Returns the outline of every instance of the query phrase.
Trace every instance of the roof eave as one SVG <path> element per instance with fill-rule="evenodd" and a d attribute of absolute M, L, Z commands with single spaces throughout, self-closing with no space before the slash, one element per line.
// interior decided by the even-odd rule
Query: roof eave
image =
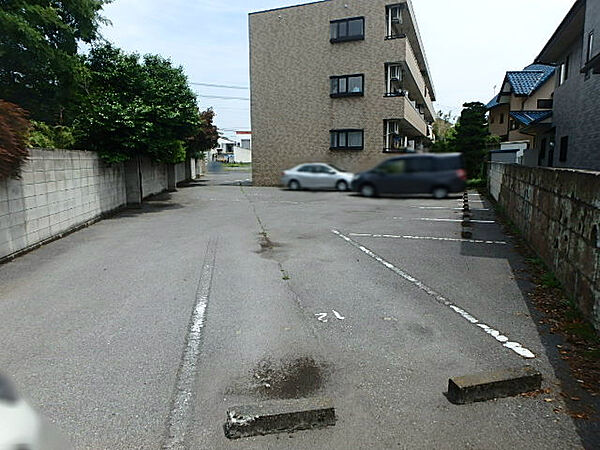
<path fill-rule="evenodd" d="M 577 0 L 573 6 L 535 60 L 535 64 L 545 64 L 556 65 L 559 61 L 557 60 L 565 46 L 569 45 L 574 39 L 565 40 L 564 38 L 570 33 L 576 32 L 580 27 L 583 31 L 585 16 L 585 12 L 586 0 Z"/>

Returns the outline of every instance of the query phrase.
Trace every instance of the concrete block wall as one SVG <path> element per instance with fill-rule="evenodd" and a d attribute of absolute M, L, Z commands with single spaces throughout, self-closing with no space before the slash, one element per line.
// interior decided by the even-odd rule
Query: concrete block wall
<path fill-rule="evenodd" d="M 582 311 L 592 322 L 600 334 L 600 172 L 532 167 L 526 167 L 512 164 L 490 163 L 488 180 L 490 193 L 506 212 L 538 254 L 552 270 Z"/>
<path fill-rule="evenodd" d="M 124 169 L 122 164 L 109 166 L 102 162 L 94 152 L 43 150 L 35 149 L 30 151 L 30 158 L 24 166 L 21 175 L 21 179 L 8 179 L 0 180 L 0 258 L 7 256 L 32 246 L 100 216 L 126 204 L 126 195 Z"/>
<path fill-rule="evenodd" d="M 143 197 L 145 198 L 151 195 L 160 193 L 166 190 L 168 185 L 167 164 L 154 162 L 144 156 L 141 160 L 142 182 L 142 187 Z"/>

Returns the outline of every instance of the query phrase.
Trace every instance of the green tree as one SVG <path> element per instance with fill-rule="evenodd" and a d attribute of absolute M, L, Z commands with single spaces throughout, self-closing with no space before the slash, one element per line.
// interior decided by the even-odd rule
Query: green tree
<path fill-rule="evenodd" d="M 200 113 L 200 119 L 201 125 L 198 133 L 189 140 L 188 145 L 188 151 L 190 156 L 194 158 L 202 157 L 205 152 L 214 148 L 217 146 L 219 136 L 217 127 L 213 123 L 215 114 L 213 108 L 208 108 L 208 109 Z"/>
<path fill-rule="evenodd" d="M 470 102 L 463 105 L 464 108 L 458 121 L 455 127 L 456 133 L 453 144 L 456 151 L 462 152 L 465 160 L 465 164 L 469 178 L 485 178 L 485 170 L 484 166 L 486 154 L 486 145 L 489 139 L 489 132 L 485 105 L 480 102 Z"/>
<path fill-rule="evenodd" d="M 141 61 L 137 54 L 127 54 L 109 44 L 93 47 L 85 61 L 90 73 L 86 88 L 87 98 L 81 103 L 78 118 L 74 123 L 78 147 L 98 151 L 100 156 L 108 162 L 124 161 L 141 154 L 147 155 L 156 161 L 174 163 L 184 161 L 186 154 L 188 141 L 198 134 L 201 123 L 195 96 L 181 67 L 174 67 L 170 61 L 155 55 L 145 55 Z"/>
<path fill-rule="evenodd" d="M 437 114 L 433 126 L 433 132 L 436 139 L 432 147 L 432 152 L 437 153 L 442 153 L 455 151 L 454 146 L 455 131 L 454 124 L 456 118 L 452 116 L 450 112 L 446 113 L 440 110 Z"/>
<path fill-rule="evenodd" d="M 63 113 L 75 96 L 80 82 L 85 76 L 85 71 L 77 52 L 79 43 L 91 43 L 99 37 L 98 32 L 99 24 L 106 22 L 99 14 L 103 6 L 112 0 L 0 0 L 0 98 L 17 104 L 29 111 L 32 118 L 52 123 L 64 123 Z"/>

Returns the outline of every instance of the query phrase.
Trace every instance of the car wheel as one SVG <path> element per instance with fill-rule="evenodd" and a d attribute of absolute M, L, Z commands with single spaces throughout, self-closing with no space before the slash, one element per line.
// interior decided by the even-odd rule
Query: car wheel
<path fill-rule="evenodd" d="M 376 191 L 374 186 L 370 184 L 363 184 L 360 188 L 360 194 L 365 197 L 375 197 L 376 195 Z"/>
<path fill-rule="evenodd" d="M 448 189 L 444 187 L 437 187 L 433 190 L 432 194 L 435 199 L 443 199 L 447 197 L 448 195 Z"/>
<path fill-rule="evenodd" d="M 292 190 L 300 190 L 301 187 L 299 182 L 296 180 L 291 180 L 288 184 L 289 189 Z"/>
<path fill-rule="evenodd" d="M 348 185 L 346 181 L 342 180 L 341 180 L 336 183 L 336 189 L 339 191 L 347 191 L 348 189 Z"/>

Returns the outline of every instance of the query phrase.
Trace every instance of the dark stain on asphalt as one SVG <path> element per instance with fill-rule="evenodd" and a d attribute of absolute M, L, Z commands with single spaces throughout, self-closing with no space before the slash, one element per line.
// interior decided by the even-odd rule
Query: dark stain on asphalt
<path fill-rule="evenodd" d="M 258 240 L 260 247 L 261 248 L 255 252 L 261 254 L 269 258 L 271 253 L 275 248 L 280 246 L 279 244 L 272 241 L 269 237 L 266 232 L 260 232 Z"/>
<path fill-rule="evenodd" d="M 307 397 L 321 390 L 329 377 L 331 369 L 327 363 L 317 361 L 311 357 L 299 357 L 292 359 L 276 361 L 269 358 L 261 360 L 249 373 L 250 380 L 241 380 L 225 390 L 225 394 L 241 394 L 249 392 L 262 398 L 273 399 L 290 399 Z"/>

